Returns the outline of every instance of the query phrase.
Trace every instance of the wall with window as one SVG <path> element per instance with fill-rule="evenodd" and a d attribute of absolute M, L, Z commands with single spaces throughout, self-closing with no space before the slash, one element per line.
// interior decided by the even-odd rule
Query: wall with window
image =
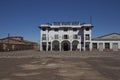
<path fill-rule="evenodd" d="M 99 51 L 112 51 L 110 50 L 115 51 L 119 51 L 120 49 L 120 41 L 92 41 L 92 49 L 95 49 L 96 48 L 96 46 Z"/>

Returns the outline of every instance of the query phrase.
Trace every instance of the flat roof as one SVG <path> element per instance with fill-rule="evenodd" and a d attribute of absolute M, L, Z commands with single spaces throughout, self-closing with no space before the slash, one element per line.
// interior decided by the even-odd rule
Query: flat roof
<path fill-rule="evenodd" d="M 41 27 L 50 27 L 54 28 L 55 27 L 78 27 L 89 26 L 93 26 L 90 24 L 86 23 L 80 24 L 80 22 L 78 21 L 74 21 L 76 22 L 54 22 L 42 24 L 38 27 L 40 28 Z"/>
<path fill-rule="evenodd" d="M 80 22 L 76 21 L 78 22 L 54 22 L 42 24 L 45 25 L 50 25 L 48 26 L 57 25 L 80 25 Z"/>

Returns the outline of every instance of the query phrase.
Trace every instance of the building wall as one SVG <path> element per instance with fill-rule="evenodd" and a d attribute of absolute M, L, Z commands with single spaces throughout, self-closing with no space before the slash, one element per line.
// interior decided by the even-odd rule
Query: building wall
<path fill-rule="evenodd" d="M 79 50 L 82 50 L 83 47 L 83 50 L 86 50 L 86 43 L 90 43 L 88 44 L 87 45 L 90 51 L 91 49 L 91 25 L 88 25 L 87 26 L 89 29 L 89 31 L 86 30 L 86 27 L 84 27 L 85 26 L 87 25 L 85 25 L 84 24 L 82 28 L 82 26 L 80 25 L 76 26 L 61 26 L 63 27 L 59 26 L 40 26 L 40 44 L 46 46 L 46 48 L 47 50 L 50 42 L 52 47 L 52 44 L 55 40 L 59 42 L 60 46 L 61 46 L 63 41 L 68 41 L 70 45 L 71 48 L 73 45 L 74 44 L 72 44 L 75 40 L 79 42 L 78 46 Z M 69 39 L 63 39 L 64 34 L 65 35 L 68 35 L 69 37 Z M 43 34 L 46 34 L 46 40 L 42 40 Z M 89 36 L 89 40 L 84 39 L 86 38 L 86 34 L 90 35 Z M 73 35 L 77 35 L 78 37 L 78 39 L 74 39 L 73 36 Z M 55 35 L 58 35 L 59 39 L 55 39 Z M 68 28 L 68 31 L 65 31 L 62 29 L 67 28 Z M 77 31 L 73 31 L 73 28 L 77 28 Z M 54 31 L 55 28 L 58 28 L 58 31 Z M 46 28 L 45 32 L 44 30 L 43 32 L 42 28 Z M 40 50 L 43 50 L 43 48 L 41 45 Z M 81 44 L 82 41 L 83 44 Z"/>
<path fill-rule="evenodd" d="M 23 50 L 37 49 L 38 49 L 38 44 L 34 42 L 27 41 L 22 39 L 18 39 L 17 37 L 17 39 L 13 37 L 11 38 L 5 38 L 0 40 L 0 51 L 10 51 Z"/>
<path fill-rule="evenodd" d="M 120 50 L 120 41 L 92 41 L 92 45 L 93 43 L 97 43 L 97 50 L 102 51 L 115 51 L 114 49 L 113 48 L 113 44 L 116 43 L 118 44 L 118 49 L 116 51 L 118 51 Z M 106 49 L 105 47 L 105 43 L 109 43 L 109 49 Z M 100 49 L 100 45 L 102 42 L 103 46 L 103 49 Z M 93 50 L 95 50 L 94 47 Z"/>

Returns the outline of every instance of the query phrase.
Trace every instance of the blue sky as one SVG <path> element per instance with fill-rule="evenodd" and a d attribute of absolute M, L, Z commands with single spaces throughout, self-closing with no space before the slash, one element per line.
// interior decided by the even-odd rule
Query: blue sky
<path fill-rule="evenodd" d="M 41 24 L 49 22 L 62 21 L 79 21 L 82 23 L 89 23 L 89 19 L 91 15 L 93 19 L 92 23 L 94 27 L 92 31 L 92 37 L 102 36 L 101 35 L 117 32 L 115 33 L 120 33 L 120 25 L 119 27 L 120 19 L 120 0 L 0 0 L 0 38 L 6 37 L 9 32 L 11 36 L 22 36 L 27 40 L 38 42 L 39 42 L 39 30 L 38 26 Z"/>

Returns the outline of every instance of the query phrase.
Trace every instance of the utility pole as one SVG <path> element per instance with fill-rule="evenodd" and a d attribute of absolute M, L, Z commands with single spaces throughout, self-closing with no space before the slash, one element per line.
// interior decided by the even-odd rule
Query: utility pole
<path fill-rule="evenodd" d="M 9 41 L 10 34 L 8 32 L 8 45 L 7 50 L 9 51 L 10 46 Z"/>

